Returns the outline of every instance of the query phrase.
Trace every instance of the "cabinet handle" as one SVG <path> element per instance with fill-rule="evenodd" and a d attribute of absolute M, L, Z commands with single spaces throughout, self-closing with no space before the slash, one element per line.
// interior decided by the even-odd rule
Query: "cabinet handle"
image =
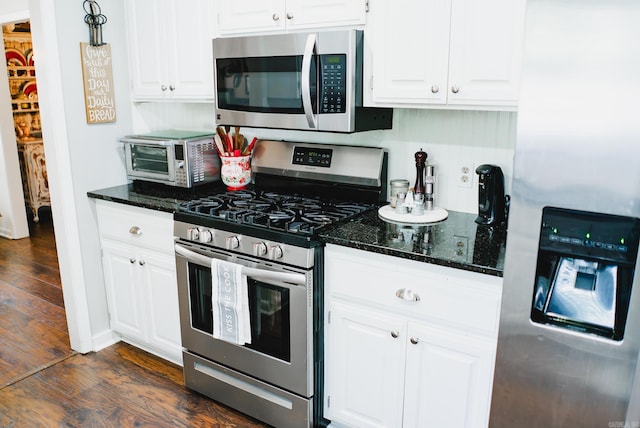
<path fill-rule="evenodd" d="M 395 331 L 393 331 L 390 333 L 393 338 L 398 338 L 399 336 L 399 332 Z"/>
<path fill-rule="evenodd" d="M 455 85 L 451 88 L 452 93 L 457 94 L 459 91 L 459 87 Z"/>
<path fill-rule="evenodd" d="M 431 90 L 432 94 L 433 92 L 434 94 L 439 92 L 439 87 L 436 85 L 432 85 Z"/>
<path fill-rule="evenodd" d="M 286 16 L 288 20 L 289 20 L 293 19 L 293 15 L 291 13 L 287 13 Z"/>
<path fill-rule="evenodd" d="M 169 88 L 170 91 L 174 91 L 176 89 L 174 85 L 170 85 Z"/>
<path fill-rule="evenodd" d="M 140 266 L 144 266 L 146 262 L 143 260 L 141 260 L 138 262 Z"/>
<path fill-rule="evenodd" d="M 130 263 L 133 264 L 136 262 L 136 259 L 132 258 L 130 258 Z"/>
<path fill-rule="evenodd" d="M 420 301 L 420 296 L 416 293 L 411 290 L 402 288 L 404 289 L 400 289 L 396 292 L 396 296 L 401 299 L 409 301 Z"/>
<path fill-rule="evenodd" d="M 161 85 L 161 89 L 163 92 L 167 90 L 167 86 L 165 85 Z"/>
<path fill-rule="evenodd" d="M 278 14 L 274 13 L 272 16 L 273 21 L 278 21 L 280 19 Z"/>
<path fill-rule="evenodd" d="M 418 344 L 419 340 L 419 338 L 414 338 L 413 336 L 410 340 L 411 343 L 415 345 Z"/>
<path fill-rule="evenodd" d="M 132 235 L 139 236 L 142 234 L 142 229 L 137 226 L 133 226 L 129 229 L 129 233 Z"/>

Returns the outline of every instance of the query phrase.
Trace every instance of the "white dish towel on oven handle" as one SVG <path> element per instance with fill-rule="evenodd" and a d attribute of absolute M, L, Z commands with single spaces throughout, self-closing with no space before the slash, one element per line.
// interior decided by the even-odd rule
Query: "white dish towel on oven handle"
<path fill-rule="evenodd" d="M 213 337 L 222 340 L 232 343 L 242 345 L 251 343 L 251 331 L 248 298 L 247 276 L 242 274 L 242 265 L 211 258 L 212 290 Z"/>

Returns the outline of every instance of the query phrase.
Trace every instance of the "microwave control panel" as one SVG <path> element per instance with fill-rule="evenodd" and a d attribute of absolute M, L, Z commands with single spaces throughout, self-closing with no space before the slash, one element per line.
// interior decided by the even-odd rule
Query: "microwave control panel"
<path fill-rule="evenodd" d="M 331 55 L 320 55 L 321 86 L 322 90 L 321 95 L 321 106 L 320 113 L 345 113 L 346 75 L 346 55 L 340 54 L 333 54 Z"/>

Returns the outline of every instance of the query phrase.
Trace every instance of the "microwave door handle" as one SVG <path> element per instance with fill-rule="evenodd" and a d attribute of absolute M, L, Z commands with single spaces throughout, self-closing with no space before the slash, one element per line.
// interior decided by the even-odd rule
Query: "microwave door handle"
<path fill-rule="evenodd" d="M 311 63 L 314 53 L 316 45 L 316 34 L 310 34 L 308 37 L 304 52 L 302 64 L 301 88 L 303 108 L 309 127 L 314 129 L 317 128 L 317 122 L 313 112 L 311 98 L 311 88 L 309 75 L 311 70 Z"/>
<path fill-rule="evenodd" d="M 241 273 L 246 276 L 257 279 L 291 283 L 298 285 L 306 285 L 306 276 L 302 274 L 290 272 L 283 272 L 273 271 L 241 266 Z M 176 253 L 181 255 L 191 261 L 207 266 L 211 266 L 211 258 L 188 249 L 176 243 L 174 246 Z"/>

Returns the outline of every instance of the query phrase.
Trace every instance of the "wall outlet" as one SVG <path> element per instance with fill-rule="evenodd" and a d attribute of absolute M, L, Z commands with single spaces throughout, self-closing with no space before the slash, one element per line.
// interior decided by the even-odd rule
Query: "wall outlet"
<path fill-rule="evenodd" d="M 458 187 L 467 188 L 471 188 L 473 183 L 473 176 L 474 172 L 473 165 L 469 163 L 470 164 L 464 163 L 466 164 L 462 164 L 458 167 L 457 174 L 457 181 Z"/>

